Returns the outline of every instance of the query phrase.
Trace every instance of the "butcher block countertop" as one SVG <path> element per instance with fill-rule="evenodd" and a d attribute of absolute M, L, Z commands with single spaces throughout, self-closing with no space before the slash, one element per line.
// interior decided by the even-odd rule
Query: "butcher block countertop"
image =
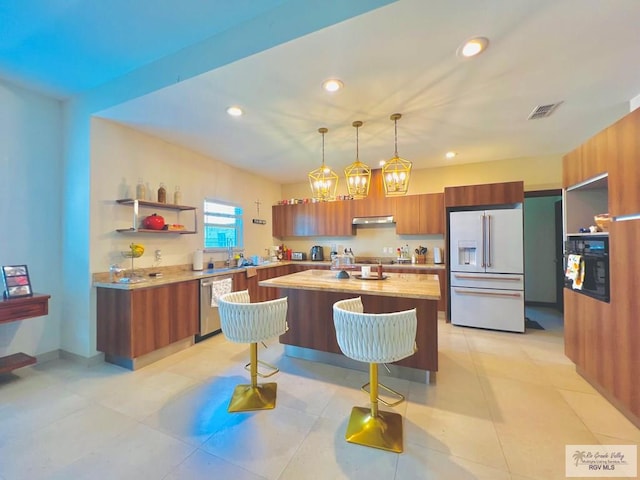
<path fill-rule="evenodd" d="M 356 274 L 350 272 L 350 278 L 338 280 L 336 271 L 324 270 L 307 270 L 291 274 L 260 281 L 259 286 L 282 288 L 335 292 L 382 296 L 387 296 L 436 300 L 440 300 L 440 289 L 438 276 L 434 274 L 414 274 L 383 272 L 386 279 L 380 280 L 375 279 L 367 280 L 356 278 Z"/>

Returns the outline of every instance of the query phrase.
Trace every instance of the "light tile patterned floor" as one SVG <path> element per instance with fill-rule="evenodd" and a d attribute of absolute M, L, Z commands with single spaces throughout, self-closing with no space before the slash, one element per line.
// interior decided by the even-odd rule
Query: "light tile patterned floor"
<path fill-rule="evenodd" d="M 575 372 L 573 364 L 563 355 L 562 324 L 558 314 L 551 309 L 528 309 L 527 315 L 544 326 L 546 330 L 530 330 L 524 335 L 456 327 L 439 322 L 440 366 L 435 386 L 388 378 L 388 384 L 407 395 L 408 401 L 393 409 L 404 415 L 405 452 L 400 455 L 345 443 L 344 433 L 351 406 L 368 404 L 358 387 L 366 381 L 366 373 L 284 357 L 281 346 L 274 341 L 259 356 L 280 366 L 277 409 L 236 415 L 225 412 L 234 384 L 246 381 L 247 346 L 229 343 L 219 335 L 134 373 L 106 363 L 89 369 L 62 359 L 22 369 L 0 379 L 0 480 L 37 479 L 249 479 L 334 479 L 541 480 L 564 479 L 564 444 L 640 443 L 640 432 Z"/>

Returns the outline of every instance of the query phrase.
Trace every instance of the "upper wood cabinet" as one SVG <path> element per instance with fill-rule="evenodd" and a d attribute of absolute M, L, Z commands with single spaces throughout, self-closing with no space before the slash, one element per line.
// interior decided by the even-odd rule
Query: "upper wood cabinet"
<path fill-rule="evenodd" d="M 515 182 L 509 182 L 451 187 L 446 187 L 444 194 L 445 207 L 483 206 L 484 205 L 502 205 L 520 203 L 524 202 L 524 185 L 523 181 L 517 181 Z"/>
<path fill-rule="evenodd" d="M 353 205 L 355 201 L 337 201 L 318 204 L 318 235 L 331 236 L 337 237 L 342 236 L 350 236 L 354 234 L 352 222 L 353 214 Z"/>
<path fill-rule="evenodd" d="M 608 166 L 610 159 L 610 134 L 609 129 L 605 129 L 574 150 L 570 152 L 563 157 L 563 188 L 566 188 L 607 172 Z"/>
<path fill-rule="evenodd" d="M 354 215 L 353 205 L 358 201 L 341 201 L 297 204 L 293 205 L 278 205 L 272 206 L 272 219 L 273 223 L 272 236 L 279 238 L 294 236 L 349 236 L 353 235 L 352 219 Z"/>
<path fill-rule="evenodd" d="M 609 213 L 614 216 L 625 215 L 640 213 L 640 109 L 632 112 L 605 130 L 608 141 L 609 152 L 608 157 L 609 187 Z"/>
<path fill-rule="evenodd" d="M 293 232 L 293 210 L 292 205 L 274 205 L 272 208 L 272 236 L 279 238 L 291 236 Z"/>
<path fill-rule="evenodd" d="M 431 234 L 444 234 L 444 193 L 434 193 L 432 194 L 411 195 L 404 197 L 400 197 L 396 199 L 396 233 L 400 235 Z"/>

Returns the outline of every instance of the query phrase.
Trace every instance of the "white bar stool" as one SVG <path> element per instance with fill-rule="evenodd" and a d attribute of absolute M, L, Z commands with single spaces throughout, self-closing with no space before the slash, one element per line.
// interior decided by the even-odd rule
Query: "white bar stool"
<path fill-rule="evenodd" d="M 366 385 L 370 386 L 369 392 L 371 407 L 353 407 L 347 428 L 345 439 L 349 442 L 399 453 L 403 451 L 402 415 L 396 413 L 378 410 L 378 401 L 390 406 L 396 405 L 404 400 L 404 396 L 378 382 L 378 364 L 394 362 L 413 355 L 416 350 L 416 334 L 417 324 L 416 309 L 392 313 L 374 314 L 363 313 L 363 305 L 360 297 L 336 302 L 333 307 L 333 316 L 338 344 L 344 355 L 355 360 L 370 363 L 370 381 L 361 388 L 366 391 Z M 378 386 L 396 395 L 400 399 L 393 403 L 383 402 L 378 396 Z"/>
<path fill-rule="evenodd" d="M 251 303 L 248 290 L 244 290 L 221 295 L 218 300 L 222 333 L 227 339 L 233 342 L 250 344 L 250 363 L 244 366 L 251 374 L 251 383 L 236 386 L 228 407 L 228 412 L 238 412 L 269 409 L 275 408 L 276 400 L 277 386 L 276 382 L 257 384 L 257 377 L 270 377 L 279 371 L 277 367 L 258 360 L 257 351 L 257 343 L 284 334 L 288 328 L 286 320 L 287 310 L 287 297 L 270 301 Z M 265 374 L 258 372 L 258 363 L 268 366 L 271 372 Z"/>

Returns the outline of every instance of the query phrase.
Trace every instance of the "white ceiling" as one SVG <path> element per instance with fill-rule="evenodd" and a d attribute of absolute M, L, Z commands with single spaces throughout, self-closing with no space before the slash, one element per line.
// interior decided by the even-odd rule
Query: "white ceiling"
<path fill-rule="evenodd" d="M 496 160 L 564 154 L 629 111 L 629 100 L 640 93 L 640 27 L 640 2 L 636 0 L 401 0 L 103 111 L 99 115 L 196 150 L 214 158 L 286 183 L 306 181 L 306 173 L 321 163 L 321 125 L 330 128 L 325 138 L 325 162 L 339 172 L 355 159 L 355 130 L 350 123 L 360 119 L 360 160 L 373 166 L 393 155 L 394 128 L 389 115 L 396 112 L 404 114 L 398 125 L 398 151 L 418 168 Z M 204 2 L 127 2 L 120 0 L 105 3 L 57 0 L 58 11 L 47 11 L 35 0 L 26 0 L 11 8 L 25 17 L 0 35 L 0 76 L 64 98 L 95 87 L 196 42 L 294 1 L 276 1 L 210 2 L 217 7 L 232 2 L 236 8 L 206 12 L 194 8 Z M 38 50 L 48 32 L 69 39 L 77 22 L 88 15 L 93 23 L 83 29 L 94 32 L 85 44 Z M 490 39 L 489 49 L 475 59 L 459 59 L 454 52 L 463 41 L 479 34 Z M 536 106 L 563 101 L 551 117 L 532 121 L 526 119 Z M 323 79 L 336 76 L 346 84 L 343 91 L 330 95 L 320 89 Z M 224 111 L 231 103 L 241 105 L 247 113 L 241 118 L 230 118 Z M 73 58 L 73 74 L 59 67 Z M 443 158 L 448 149 L 459 153 L 454 161 Z M 104 7 L 104 22 L 93 10 Z M 0 7 L 0 23 L 10 8 Z M 31 22 L 27 13 L 39 12 Z M 117 23 L 119 17 L 127 20 L 124 26 Z"/>

